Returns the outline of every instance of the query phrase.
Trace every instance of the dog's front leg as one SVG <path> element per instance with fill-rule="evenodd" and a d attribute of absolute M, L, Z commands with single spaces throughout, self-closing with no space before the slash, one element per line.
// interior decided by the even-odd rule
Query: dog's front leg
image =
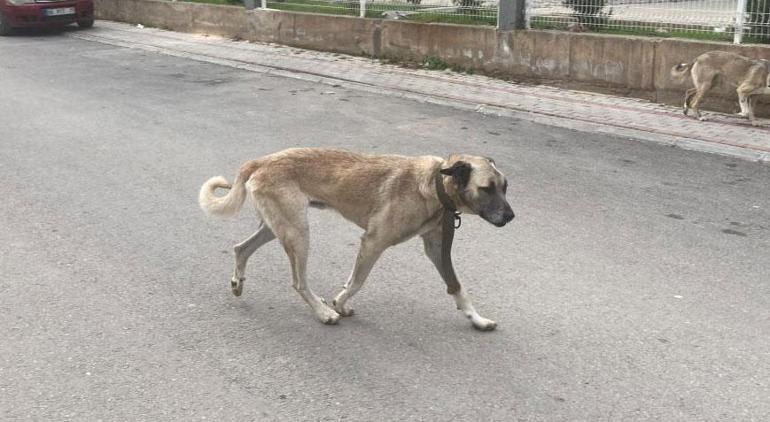
<path fill-rule="evenodd" d="M 387 247 L 388 243 L 366 233 L 362 237 L 361 244 L 353 270 L 343 289 L 335 298 L 332 303 L 336 312 L 343 316 L 350 316 L 354 313 L 353 309 L 345 306 L 347 301 L 359 291 L 377 260 L 382 253 Z"/>
<path fill-rule="evenodd" d="M 453 296 L 458 308 L 470 319 L 474 328 L 483 331 L 487 331 L 494 330 L 497 326 L 496 322 L 480 316 L 474 307 L 464 288 L 457 278 L 453 267 L 450 262 L 448 268 L 443 268 L 441 258 L 442 232 L 440 227 L 422 235 L 426 254 L 434 265 L 447 285 L 449 294 Z"/>

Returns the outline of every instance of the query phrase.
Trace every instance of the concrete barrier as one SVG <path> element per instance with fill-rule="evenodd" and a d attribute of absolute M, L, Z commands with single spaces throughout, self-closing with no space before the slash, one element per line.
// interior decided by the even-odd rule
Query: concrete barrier
<path fill-rule="evenodd" d="M 350 16 L 343 16 L 325 15 L 279 11 L 255 10 L 245 12 L 250 29 L 248 36 L 249 40 L 275 43 L 310 49 L 358 55 L 378 56 L 381 21 L 376 19 L 363 19 Z"/>
<path fill-rule="evenodd" d="M 429 57 L 436 57 L 453 66 L 513 79 L 532 79 L 580 84 L 582 88 L 609 89 L 616 93 L 673 104 L 681 104 L 684 90 L 691 86 L 689 80 L 683 84 L 670 79 L 670 68 L 676 64 L 690 61 L 700 54 L 710 50 L 733 51 L 750 57 L 770 59 L 770 46 L 756 45 L 736 45 L 725 43 L 534 30 L 518 31 L 500 31 L 490 27 L 422 23 L 258 9 L 246 11 L 243 7 L 151 0 L 95 0 L 97 18 L 135 23 L 183 32 L 205 33 L 254 41 L 275 43 L 310 49 L 385 58 L 397 61 L 423 61 Z M 737 97 L 733 87 L 721 86 L 707 99 L 703 107 L 728 112 L 737 111 Z M 762 100 L 758 115 L 769 115 L 770 101 Z"/>

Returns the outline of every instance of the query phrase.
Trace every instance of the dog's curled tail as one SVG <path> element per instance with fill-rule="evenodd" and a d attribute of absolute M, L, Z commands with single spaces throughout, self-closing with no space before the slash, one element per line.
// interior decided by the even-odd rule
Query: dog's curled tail
<path fill-rule="evenodd" d="M 199 192 L 198 202 L 201 208 L 206 214 L 227 217 L 235 215 L 243 205 L 246 195 L 246 182 L 249 178 L 256 168 L 253 161 L 243 165 L 232 186 L 223 176 L 217 176 L 211 178 L 203 184 Z M 229 192 L 224 196 L 216 196 L 214 191 L 218 188 L 229 189 Z"/>
<path fill-rule="evenodd" d="M 671 72 L 672 79 L 673 78 L 682 80 L 686 74 L 692 67 L 695 63 L 681 63 L 672 67 Z"/>

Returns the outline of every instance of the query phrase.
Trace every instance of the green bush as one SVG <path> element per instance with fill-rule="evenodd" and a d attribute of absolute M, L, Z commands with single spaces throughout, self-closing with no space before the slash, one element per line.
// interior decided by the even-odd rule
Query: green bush
<path fill-rule="evenodd" d="M 747 42 L 755 42 L 770 43 L 770 0 L 747 0 L 747 23 L 748 27 L 746 32 L 750 35 L 744 38 Z"/>
<path fill-rule="evenodd" d="M 571 8 L 574 12 L 573 14 L 580 25 L 590 29 L 594 29 L 606 23 L 608 19 L 608 14 L 601 11 L 606 5 L 606 0 L 563 0 L 563 4 L 567 7 Z M 760 0 L 764 2 L 768 0 Z"/>

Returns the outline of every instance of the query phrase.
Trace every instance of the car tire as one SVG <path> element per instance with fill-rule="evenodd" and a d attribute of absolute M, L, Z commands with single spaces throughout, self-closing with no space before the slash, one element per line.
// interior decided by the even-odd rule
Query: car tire
<path fill-rule="evenodd" d="M 86 20 L 82 20 L 77 22 L 78 26 L 85 29 L 93 27 L 94 23 L 94 19 L 90 19 Z"/>
<path fill-rule="evenodd" d="M 4 36 L 9 35 L 11 34 L 12 30 L 9 23 L 5 17 L 0 12 L 0 36 Z"/>

